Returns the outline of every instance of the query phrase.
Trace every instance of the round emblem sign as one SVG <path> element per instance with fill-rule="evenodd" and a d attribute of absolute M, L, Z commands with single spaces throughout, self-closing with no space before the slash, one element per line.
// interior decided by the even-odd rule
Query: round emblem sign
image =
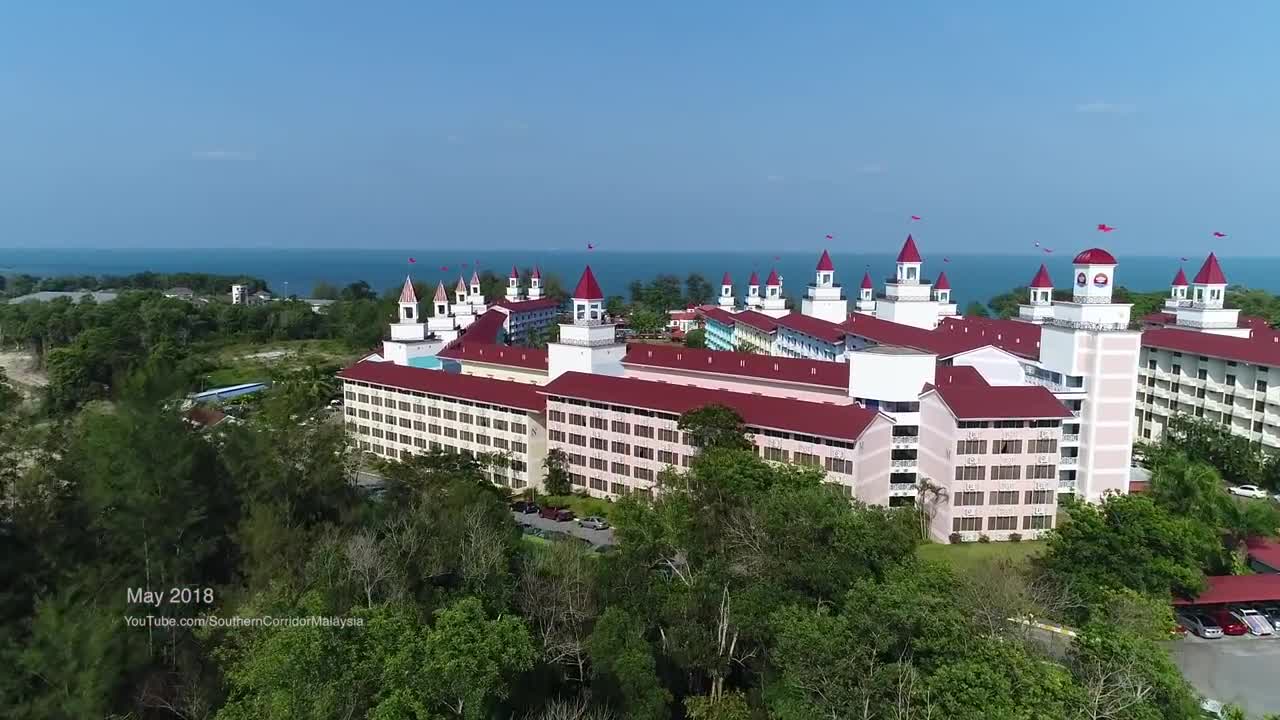
<path fill-rule="evenodd" d="M 1077 275 L 1076 280 L 1077 285 L 1081 286 L 1085 286 L 1087 282 L 1087 276 L 1082 272 Z"/>
<path fill-rule="evenodd" d="M 1094 286 L 1099 288 L 1106 287 L 1109 281 L 1107 276 L 1103 273 L 1099 273 L 1094 276 L 1093 281 Z"/>

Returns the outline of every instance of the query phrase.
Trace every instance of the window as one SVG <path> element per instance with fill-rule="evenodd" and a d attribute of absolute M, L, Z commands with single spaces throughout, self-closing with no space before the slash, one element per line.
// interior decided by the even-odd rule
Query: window
<path fill-rule="evenodd" d="M 407 418 L 399 418 L 398 423 L 400 427 L 408 428 L 412 428 L 412 421 Z"/>
<path fill-rule="evenodd" d="M 568 419 L 569 424 L 586 427 L 586 417 L 580 414 L 570 413 Z"/>
<path fill-rule="evenodd" d="M 613 441 L 611 444 L 611 450 L 613 453 L 625 455 L 630 455 L 630 444 L 618 441 Z"/>
<path fill-rule="evenodd" d="M 524 435 L 526 434 L 526 426 L 522 423 L 515 423 L 513 422 L 510 427 L 511 432 L 515 434 Z"/>
<path fill-rule="evenodd" d="M 787 451 L 780 448 L 766 446 L 763 449 L 763 457 L 765 460 L 785 462 L 789 460 L 789 455 Z"/>
<path fill-rule="evenodd" d="M 613 494 L 620 495 L 625 495 L 632 491 L 630 487 L 622 483 L 613 482 L 610 486 L 610 490 Z"/>
<path fill-rule="evenodd" d="M 461 431 L 459 434 L 460 439 L 466 442 L 472 442 L 474 437 L 471 431 Z"/>
<path fill-rule="evenodd" d="M 1003 466 L 992 466 L 991 471 L 991 480 L 1016 480 L 1020 478 L 1020 468 L 1016 465 L 1005 465 Z"/>
<path fill-rule="evenodd" d="M 987 421 L 960 421 L 957 426 L 962 429 L 984 429 L 990 427 L 990 423 Z"/>
<path fill-rule="evenodd" d="M 1203 380 L 1207 379 L 1207 369 L 1202 368 L 1197 370 L 1197 379 Z"/>
<path fill-rule="evenodd" d="M 1054 420 L 1043 419 L 1039 420 L 1031 421 L 1031 427 L 1038 428 L 1049 428 L 1058 427 L 1062 424 L 1060 420 Z"/>
<path fill-rule="evenodd" d="M 993 440 L 991 444 L 991 450 L 992 454 L 1017 454 L 1022 452 L 1022 440 Z"/>
<path fill-rule="evenodd" d="M 793 463 L 804 466 L 811 467 L 821 467 L 822 463 L 820 457 L 813 454 L 796 451 L 793 455 Z"/>
<path fill-rule="evenodd" d="M 953 532 L 973 532 L 982 531 L 981 518 L 977 517 L 961 517 L 953 519 Z"/>
<path fill-rule="evenodd" d="M 604 450 L 608 449 L 608 442 L 604 438 L 596 437 L 592 437 L 590 440 L 590 447 L 595 450 Z"/>
<path fill-rule="evenodd" d="M 586 459 L 584 455 L 576 453 L 568 453 L 567 458 L 570 465 L 583 466 L 586 464 Z"/>
<path fill-rule="evenodd" d="M 1181 373 L 1181 364 L 1172 364 L 1172 373 L 1176 375 Z"/>
<path fill-rule="evenodd" d="M 1052 504 L 1055 499 L 1055 492 L 1052 490 L 1029 490 L 1025 492 L 1025 504 L 1032 504 L 1039 505 Z"/>
<path fill-rule="evenodd" d="M 430 417 L 434 417 L 438 418 L 441 417 L 441 411 L 439 407 L 433 406 L 428 407 L 427 415 Z"/>
<path fill-rule="evenodd" d="M 1025 421 L 1017 420 L 1001 420 L 996 422 L 995 420 L 994 427 L 998 429 L 1014 429 L 1026 427 Z"/>
<path fill-rule="evenodd" d="M 611 430 L 616 433 L 626 434 L 630 434 L 631 432 L 630 424 L 623 421 L 614 420 L 611 424 Z"/>
<path fill-rule="evenodd" d="M 376 422 L 382 422 L 383 418 L 382 414 L 378 412 L 373 412 L 370 414 L 372 420 Z"/>
<path fill-rule="evenodd" d="M 458 431 L 454 428 L 450 426 L 443 427 L 443 434 L 447 437 L 456 439 L 458 436 Z"/>
<path fill-rule="evenodd" d="M 1147 367 L 1152 370 L 1156 369 L 1157 363 L 1156 359 L 1149 359 L 1148 362 Z"/>
<path fill-rule="evenodd" d="M 490 445 L 490 438 L 486 435 L 476 434 L 475 441 L 477 444 L 486 446 Z"/>
<path fill-rule="evenodd" d="M 549 420 L 553 422 L 565 422 L 565 414 L 563 411 L 555 410 L 550 410 L 548 413 Z"/>
<path fill-rule="evenodd" d="M 826 459 L 826 471 L 843 474 L 853 474 L 853 461 L 830 457 Z"/>
<path fill-rule="evenodd" d="M 984 495 L 981 491 L 964 491 L 952 494 L 952 504 L 956 506 L 979 506 L 983 505 Z"/>
<path fill-rule="evenodd" d="M 1029 451 L 1033 453 L 1052 453 L 1057 452 L 1057 440 L 1053 439 L 1029 440 Z"/>
<path fill-rule="evenodd" d="M 481 427 L 490 427 L 490 419 L 484 416 L 477 415 L 474 419 L 474 425 Z"/>
<path fill-rule="evenodd" d="M 633 447 L 633 453 L 635 457 L 651 460 L 654 459 L 654 452 L 653 448 L 637 445 Z"/>
<path fill-rule="evenodd" d="M 658 438 L 660 441 L 672 443 L 679 443 L 679 432 L 675 430 L 665 429 L 658 429 Z"/>
<path fill-rule="evenodd" d="M 1055 471 L 1053 465 L 1043 464 L 1045 465 L 1026 465 L 1026 479 L 1050 479 L 1054 477 Z"/>
<path fill-rule="evenodd" d="M 634 425 L 634 434 L 638 437 L 642 437 L 652 439 L 654 438 L 654 428 L 650 426 L 640 425 Z"/>
<path fill-rule="evenodd" d="M 592 429 L 603 430 L 607 429 L 608 422 L 605 419 L 597 417 L 592 417 L 590 420 L 590 426 Z"/>
<path fill-rule="evenodd" d="M 1266 380 L 1256 380 L 1256 391 L 1265 393 L 1267 391 L 1268 385 Z"/>
<path fill-rule="evenodd" d="M 374 395 L 370 399 L 371 404 L 378 406 L 382 406 L 383 404 L 382 399 L 378 396 Z"/>
<path fill-rule="evenodd" d="M 987 440 L 962 440 L 957 442 L 956 454 L 982 454 L 987 452 Z"/>
<path fill-rule="evenodd" d="M 426 431 L 427 425 L 423 422 L 414 420 L 412 424 L 413 429 L 416 431 L 422 432 Z"/>
<path fill-rule="evenodd" d="M 994 516 L 988 518 L 988 530 L 1017 530 L 1017 516 Z"/>
<path fill-rule="evenodd" d="M 1236 376 L 1232 374 L 1226 374 L 1226 384 L 1229 386 L 1236 386 Z"/>
<path fill-rule="evenodd" d="M 493 437 L 491 441 L 493 446 L 493 447 L 505 450 L 509 449 L 509 445 L 507 440 L 503 438 L 499 437 Z M 561 434 L 561 438 L 563 438 L 563 434 Z"/>
<path fill-rule="evenodd" d="M 570 473 L 570 480 L 572 485 L 576 486 L 581 487 L 585 486 L 586 482 L 585 476 L 581 474 L 577 473 Z"/>
<path fill-rule="evenodd" d="M 554 442 L 565 442 L 566 436 L 564 432 L 559 430 L 549 430 L 548 435 L 549 439 Z"/>
<path fill-rule="evenodd" d="M 361 402 L 366 403 L 370 402 L 370 396 L 366 394 L 360 393 L 362 394 L 358 394 L 358 400 Z"/>
<path fill-rule="evenodd" d="M 1053 515 L 1039 515 L 1037 516 L 1025 516 L 1023 519 L 1023 529 L 1048 529 L 1052 528 Z"/>
<path fill-rule="evenodd" d="M 497 430 L 504 431 L 508 430 L 508 424 L 506 420 L 497 419 L 493 419 L 491 422 L 493 428 Z"/>
<path fill-rule="evenodd" d="M 369 411 L 362 409 L 358 411 L 358 417 L 362 419 L 370 419 L 371 415 Z"/>
<path fill-rule="evenodd" d="M 956 468 L 955 480 L 960 481 L 976 481 L 985 480 L 986 474 L 986 466 L 960 466 Z"/>
<path fill-rule="evenodd" d="M 1009 505 L 1018 503 L 1018 492 L 1015 490 L 1009 490 L 1007 491 L 991 491 L 989 497 L 989 501 L 991 505 Z"/>
<path fill-rule="evenodd" d="M 633 470 L 633 476 L 638 479 L 650 481 L 654 480 L 654 472 L 649 469 L 641 467 L 635 467 Z"/>
<path fill-rule="evenodd" d="M 420 404 L 414 404 L 412 407 L 412 412 L 420 415 L 425 413 L 425 406 Z"/>
<path fill-rule="evenodd" d="M 679 462 L 679 456 L 673 452 L 665 450 L 657 450 L 657 457 L 658 461 L 668 465 L 677 465 Z"/>
<path fill-rule="evenodd" d="M 584 447 L 586 446 L 586 437 L 583 435 L 571 433 L 568 437 L 568 442 L 573 445 Z"/>
<path fill-rule="evenodd" d="M 411 411 L 411 406 L 409 402 L 403 401 L 399 401 L 397 404 L 398 409 L 401 411 L 407 412 Z"/>

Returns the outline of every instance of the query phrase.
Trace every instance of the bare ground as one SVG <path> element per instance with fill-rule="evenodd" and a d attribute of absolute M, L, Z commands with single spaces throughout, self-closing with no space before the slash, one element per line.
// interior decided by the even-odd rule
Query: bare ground
<path fill-rule="evenodd" d="M 0 365 L 4 370 L 8 377 L 14 384 L 30 388 L 44 387 L 49 381 L 44 371 L 36 367 L 35 359 L 28 352 L 0 352 Z"/>

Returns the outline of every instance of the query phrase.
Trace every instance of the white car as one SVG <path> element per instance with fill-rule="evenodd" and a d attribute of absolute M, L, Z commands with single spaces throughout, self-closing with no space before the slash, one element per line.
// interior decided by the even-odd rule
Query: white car
<path fill-rule="evenodd" d="M 1266 491 L 1255 485 L 1242 485 L 1240 486 L 1233 486 L 1229 488 L 1229 492 L 1238 496 L 1264 499 L 1268 497 Z"/>
<path fill-rule="evenodd" d="M 610 524 L 604 518 L 596 516 L 588 516 L 577 520 L 578 525 L 585 528 L 600 530 L 610 529 Z"/>
<path fill-rule="evenodd" d="M 1269 636 L 1274 634 L 1274 630 L 1266 616 L 1254 609 L 1250 608 L 1240 608 L 1230 611 L 1233 616 L 1246 626 L 1250 634 L 1261 636 Z"/>

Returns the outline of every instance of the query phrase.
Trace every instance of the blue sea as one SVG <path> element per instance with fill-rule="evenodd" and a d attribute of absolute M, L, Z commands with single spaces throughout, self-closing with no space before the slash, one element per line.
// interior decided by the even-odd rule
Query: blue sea
<path fill-rule="evenodd" d="M 308 296 L 318 281 L 340 286 L 363 279 L 378 290 L 400 286 L 406 273 L 430 285 L 442 279 L 449 285 L 478 266 L 505 277 L 514 263 L 523 269 L 537 263 L 545 275 L 557 275 L 570 290 L 588 262 L 606 294 L 626 295 L 631 280 L 647 281 L 663 272 L 685 277 L 693 271 L 702 274 L 715 288 L 726 271 L 732 274 L 737 295 L 745 295 L 745 283 L 753 269 L 764 279 L 774 266 L 783 278 L 785 293 L 798 296 L 812 279 L 818 256 L 815 252 L 740 253 L 724 252 L 603 252 L 596 250 L 535 251 L 294 249 L 132 249 L 0 248 L 0 274 L 67 275 L 123 275 L 141 271 L 172 272 L 186 271 L 233 275 L 244 274 L 265 278 L 274 292 Z M 929 279 L 945 269 L 953 289 L 953 298 L 963 306 L 1029 282 L 1041 262 L 1046 262 L 1056 285 L 1069 285 L 1071 254 L 1046 255 L 926 255 L 924 270 Z M 1116 283 L 1137 291 L 1165 290 L 1180 265 L 1192 276 L 1204 257 L 1191 257 L 1184 263 L 1178 257 L 1120 256 Z M 838 280 L 854 298 L 864 270 L 870 270 L 878 289 L 893 272 L 896 253 L 877 254 L 844 253 L 832 250 Z M 1222 265 L 1231 283 L 1280 293 L 1280 257 L 1222 257 Z"/>

